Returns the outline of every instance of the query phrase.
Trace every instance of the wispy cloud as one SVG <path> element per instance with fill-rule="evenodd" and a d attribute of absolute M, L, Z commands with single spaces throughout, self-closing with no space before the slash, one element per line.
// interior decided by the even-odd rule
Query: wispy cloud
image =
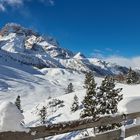
<path fill-rule="evenodd" d="M 129 58 L 121 56 L 114 56 L 116 55 L 112 56 L 104 57 L 104 60 L 109 62 L 118 64 L 124 66 L 136 68 L 138 68 L 136 67 L 140 68 L 140 56 L 133 57 Z"/>
<path fill-rule="evenodd" d="M 113 50 L 110 48 L 105 48 L 106 51 L 112 52 Z"/>
<path fill-rule="evenodd" d="M 102 53 L 102 51 L 98 49 L 94 49 L 93 51 L 98 53 Z"/>
<path fill-rule="evenodd" d="M 54 3 L 55 5 L 54 0 L 48 0 L 48 1 L 53 7 Z"/>
<path fill-rule="evenodd" d="M 119 54 L 120 51 L 118 50 L 114 50 L 110 48 L 105 48 L 102 50 L 94 49 L 92 54 L 90 55 L 93 57 L 95 57 L 103 60 L 108 62 L 115 63 L 119 65 L 129 67 L 136 68 L 140 68 L 140 56 L 130 57 L 132 58 L 121 56 Z"/>
<path fill-rule="evenodd" d="M 2 0 L 0 1 L 4 4 L 10 5 L 8 6 L 13 6 L 22 5 L 23 4 L 23 0 Z"/>
<path fill-rule="evenodd" d="M 55 5 L 55 1 L 53 0 L 38 0 L 41 2 L 47 5 L 54 6 Z"/>
<path fill-rule="evenodd" d="M 91 57 L 102 58 L 103 58 L 103 52 L 102 51 L 98 49 L 94 49 L 92 53 L 90 55 Z"/>
<path fill-rule="evenodd" d="M 4 12 L 6 10 L 4 6 L 2 5 L 4 4 L 0 4 L 0 11 Z"/>
<path fill-rule="evenodd" d="M 23 5 L 23 0 L 0 0 L 0 10 L 1 12 L 5 12 L 6 11 L 8 6 L 16 8 L 22 5 Z"/>
<path fill-rule="evenodd" d="M 101 59 L 104 59 L 104 55 L 101 53 L 96 53 L 98 52 L 94 53 L 93 52 L 92 57 L 93 57 Z"/>
<path fill-rule="evenodd" d="M 0 11 L 3 12 L 9 9 L 6 8 L 9 6 L 13 8 L 18 8 L 16 7 L 20 8 L 19 7 L 24 5 L 25 1 L 26 3 L 29 2 L 34 1 L 32 0 L 0 0 Z M 36 0 L 38 1 L 44 4 L 45 4 L 49 5 L 54 6 L 55 4 L 54 0 Z"/>

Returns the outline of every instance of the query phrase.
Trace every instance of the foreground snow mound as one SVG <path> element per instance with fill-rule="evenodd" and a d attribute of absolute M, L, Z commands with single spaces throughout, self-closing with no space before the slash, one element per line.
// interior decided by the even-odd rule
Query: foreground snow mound
<path fill-rule="evenodd" d="M 120 102 L 118 108 L 119 112 L 122 113 L 129 113 L 140 112 L 140 97 L 135 97 L 137 96 L 133 97 L 127 97 Z M 132 136 L 125 139 L 126 140 L 140 140 L 140 136 Z M 140 125 L 140 118 L 137 118 L 135 121 L 136 126 L 137 125 Z"/>
<path fill-rule="evenodd" d="M 129 113 L 140 112 L 140 97 L 128 97 L 124 99 L 119 103 L 118 109 L 120 113 Z"/>
<path fill-rule="evenodd" d="M 28 130 L 24 128 L 21 124 L 21 122 L 24 118 L 24 117 L 20 112 L 19 110 L 13 103 L 9 102 L 3 102 L 0 106 L 0 130 L 1 132 L 8 131 L 26 131 Z"/>
<path fill-rule="evenodd" d="M 131 136 L 133 137 L 129 137 L 124 140 L 140 140 L 140 137 L 138 136 Z"/>

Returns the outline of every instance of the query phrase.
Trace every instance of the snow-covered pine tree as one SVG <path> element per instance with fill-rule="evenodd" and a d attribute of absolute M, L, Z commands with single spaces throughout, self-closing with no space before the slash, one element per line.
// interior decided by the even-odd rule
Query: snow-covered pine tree
<path fill-rule="evenodd" d="M 73 105 L 72 103 L 71 111 L 74 112 L 78 110 L 79 108 L 79 103 L 78 98 L 75 94 L 74 98 Z"/>
<path fill-rule="evenodd" d="M 74 92 L 73 85 L 72 83 L 69 83 L 67 88 L 66 91 L 67 94 L 70 93 Z"/>
<path fill-rule="evenodd" d="M 133 81 L 134 84 L 139 84 L 140 82 L 140 76 L 137 72 L 133 71 L 132 73 Z"/>
<path fill-rule="evenodd" d="M 84 87 L 86 90 L 88 88 L 91 77 L 91 75 L 94 75 L 90 72 L 86 72 L 85 75 L 85 79 L 83 88 Z M 93 78 L 94 78 L 94 77 L 93 76 Z"/>
<path fill-rule="evenodd" d="M 122 94 L 118 94 L 121 92 L 122 88 L 120 88 L 116 89 L 115 86 L 115 82 L 113 78 L 111 77 L 105 77 L 105 78 L 102 82 L 100 87 L 97 89 L 99 89 L 98 94 L 99 111 L 99 113 L 98 111 L 99 115 L 102 115 L 113 114 L 117 113 L 118 109 L 117 108 L 118 102 L 122 100 L 123 99 L 123 95 Z M 113 129 L 121 125 L 119 124 L 111 124 L 113 125 L 102 126 L 98 127 L 99 132 L 101 132 Z"/>
<path fill-rule="evenodd" d="M 132 74 L 132 70 L 130 66 L 130 70 L 129 68 L 126 78 L 126 83 L 128 84 L 132 84 L 133 83 Z"/>
<path fill-rule="evenodd" d="M 134 71 L 130 68 L 127 74 L 126 79 L 126 83 L 129 84 L 135 84 L 139 82 L 139 75 Z"/>
<path fill-rule="evenodd" d="M 15 104 L 20 111 L 22 114 L 23 112 L 23 110 L 21 108 L 21 102 L 19 94 L 16 99 Z"/>
<path fill-rule="evenodd" d="M 93 117 L 95 120 L 98 114 L 98 110 L 97 108 L 98 102 L 96 97 L 97 95 L 96 90 L 96 86 L 97 84 L 95 83 L 94 76 L 92 72 L 88 72 L 90 73 L 86 73 L 85 78 L 85 82 L 83 83 L 85 83 L 84 87 L 86 88 L 86 97 L 85 95 L 84 99 L 82 103 L 83 105 L 83 109 L 80 115 L 81 118 L 89 117 Z"/>
<path fill-rule="evenodd" d="M 44 106 L 40 109 L 39 114 L 40 118 L 40 122 L 41 124 L 45 124 L 46 122 L 46 114 L 47 116 L 46 107 Z"/>

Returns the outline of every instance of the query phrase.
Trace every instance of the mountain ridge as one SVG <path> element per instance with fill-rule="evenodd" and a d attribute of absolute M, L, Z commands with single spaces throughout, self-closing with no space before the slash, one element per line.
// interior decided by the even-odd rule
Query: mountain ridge
<path fill-rule="evenodd" d="M 115 75 L 120 73 L 124 74 L 129 70 L 125 67 L 109 63 L 106 62 L 95 58 L 87 58 L 81 53 L 80 52 L 76 54 L 71 51 L 67 49 L 61 48 L 59 43 L 54 38 L 47 36 L 43 36 L 38 33 L 37 33 L 30 29 L 21 26 L 21 25 L 13 23 L 7 23 L 0 31 L 0 55 L 1 57 L 9 59 L 15 60 L 15 62 L 17 62 L 28 65 L 34 66 L 38 68 L 46 68 L 44 67 L 53 68 L 59 68 L 70 69 L 78 71 L 86 72 L 87 71 L 92 71 L 97 75 L 101 76 L 110 75 Z"/>

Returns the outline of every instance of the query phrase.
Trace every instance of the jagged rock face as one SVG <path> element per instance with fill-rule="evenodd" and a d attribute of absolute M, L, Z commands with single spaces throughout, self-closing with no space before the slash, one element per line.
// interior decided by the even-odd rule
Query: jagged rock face
<path fill-rule="evenodd" d="M 60 48 L 59 44 L 56 40 L 51 37 L 44 37 L 35 32 L 30 29 L 25 28 L 17 24 L 11 23 L 9 23 L 4 26 L 0 32 L 0 44 L 5 45 L 4 50 L 15 52 L 13 51 L 17 52 L 14 45 L 18 43 L 18 45 L 16 45 L 20 47 L 20 50 L 18 49 L 18 53 L 21 50 L 21 51 L 23 54 L 24 50 L 26 53 L 34 53 L 38 54 L 45 53 L 49 54 L 51 57 L 58 58 L 63 58 L 63 59 L 72 57 L 73 55 L 73 53 L 68 50 L 61 48 Z M 11 48 L 11 49 L 8 48 L 9 44 Z M 22 47 L 22 51 L 21 49 L 21 45 Z M 18 41 L 17 39 L 18 37 Z M 10 45 L 9 43 L 10 41 Z M 12 49 L 13 47 L 14 49 Z M 0 46 L 1 48 L 1 45 Z"/>
<path fill-rule="evenodd" d="M 64 68 L 73 70 L 86 72 L 88 71 L 92 71 L 97 75 L 110 75 L 122 73 L 126 73 L 128 69 L 127 68 L 116 65 L 102 61 L 98 59 L 89 59 L 84 56 L 84 54 L 80 53 L 75 54 L 68 50 L 60 47 L 59 44 L 54 38 L 46 36 L 46 37 L 42 36 L 38 33 L 37 33 L 32 30 L 23 27 L 17 24 L 11 23 L 7 24 L 1 29 L 0 34 L 0 57 L 7 61 L 13 61 L 33 66 L 40 68 L 48 67 L 51 68 Z"/>
<path fill-rule="evenodd" d="M 28 36 L 33 35 L 37 36 L 38 34 L 34 32 L 30 29 L 27 29 L 23 27 L 18 24 L 13 23 L 9 23 L 5 25 L 0 32 L 1 35 L 4 36 L 8 35 L 10 33 L 15 33 Z"/>

